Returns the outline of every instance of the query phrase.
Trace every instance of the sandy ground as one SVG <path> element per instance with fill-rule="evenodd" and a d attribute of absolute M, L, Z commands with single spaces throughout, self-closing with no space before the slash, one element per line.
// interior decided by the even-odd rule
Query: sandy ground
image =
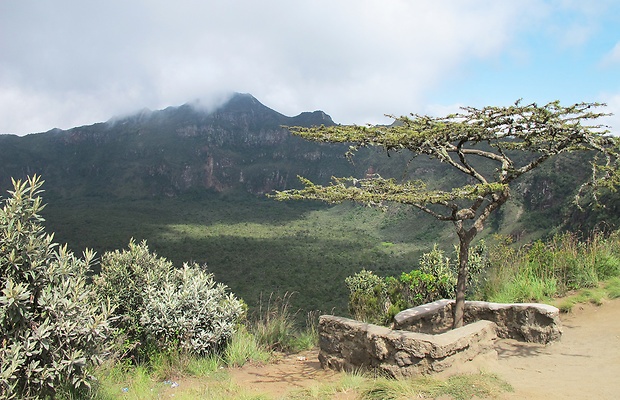
<path fill-rule="evenodd" d="M 321 383 L 337 381 L 341 374 L 334 371 L 322 369 L 318 359 L 318 350 L 312 350 L 293 355 L 285 356 L 276 363 L 262 366 L 250 365 L 235 369 L 229 371 L 234 382 L 240 385 L 262 393 L 268 393 L 277 398 L 291 391 L 316 386 Z"/>
<path fill-rule="evenodd" d="M 515 393 L 507 394 L 504 399 L 620 399 L 620 300 L 615 300 L 597 307 L 592 305 L 578 306 L 573 313 L 562 316 L 564 331 L 561 341 L 545 346 L 539 346 L 522 343 L 512 340 L 501 340 L 497 342 L 498 360 L 486 366 L 487 370 L 497 373 L 515 388 Z"/>
<path fill-rule="evenodd" d="M 614 300 L 597 307 L 592 305 L 576 306 L 573 313 L 561 315 L 565 333 L 560 341 L 546 346 L 522 343 L 512 340 L 500 340 L 496 342 L 497 357 L 484 357 L 457 368 L 456 373 L 477 370 L 495 373 L 512 385 L 516 392 L 503 394 L 500 399 L 620 399 L 620 300 Z M 292 390 L 315 386 L 320 382 L 338 380 L 338 373 L 320 369 L 316 351 L 304 353 L 285 357 L 277 363 L 263 366 L 248 366 L 230 371 L 233 381 L 242 386 L 278 397 Z"/>

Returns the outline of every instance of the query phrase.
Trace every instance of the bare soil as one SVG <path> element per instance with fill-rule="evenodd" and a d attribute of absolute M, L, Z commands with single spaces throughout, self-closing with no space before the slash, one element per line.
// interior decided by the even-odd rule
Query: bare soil
<path fill-rule="evenodd" d="M 503 339 L 496 341 L 497 357 L 486 356 L 455 367 L 441 375 L 479 371 L 496 374 L 513 386 L 516 392 L 501 394 L 500 399 L 620 399 L 620 299 L 606 302 L 600 306 L 588 305 L 577 305 L 572 313 L 561 315 L 564 331 L 561 341 L 546 346 Z M 337 380 L 341 374 L 321 369 L 317 357 L 317 350 L 299 354 L 284 356 L 277 363 L 260 366 L 252 365 L 230 371 L 231 379 L 240 386 L 278 398 L 291 391 Z"/>
<path fill-rule="evenodd" d="M 620 300 L 613 300 L 599 306 L 589 305 L 576 305 L 574 311 L 561 317 L 564 329 L 563 335 L 560 341 L 546 346 L 528 344 L 510 340 L 501 340 L 497 342 L 498 359 L 484 368 L 498 374 L 515 388 L 515 393 L 506 394 L 504 399 L 620 399 Z"/>

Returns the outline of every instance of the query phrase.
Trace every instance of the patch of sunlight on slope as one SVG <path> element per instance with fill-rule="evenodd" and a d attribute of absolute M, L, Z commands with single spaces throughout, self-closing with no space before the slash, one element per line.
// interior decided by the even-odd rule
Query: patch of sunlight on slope
<path fill-rule="evenodd" d="M 282 233 L 275 229 L 270 225 L 251 223 L 247 223 L 227 224 L 217 223 L 212 225 L 189 224 L 177 225 L 167 225 L 167 232 L 161 235 L 168 239 L 172 239 L 180 237 L 206 237 L 229 236 L 242 237 L 260 239 L 265 239 L 281 237 Z"/>

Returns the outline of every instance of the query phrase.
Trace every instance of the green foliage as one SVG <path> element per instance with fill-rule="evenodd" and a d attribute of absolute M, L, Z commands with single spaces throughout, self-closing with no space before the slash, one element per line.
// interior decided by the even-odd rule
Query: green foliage
<path fill-rule="evenodd" d="M 400 183 L 395 179 L 386 179 L 377 175 L 369 178 L 358 179 L 353 177 L 343 178 L 333 178 L 333 182 L 328 186 L 316 185 L 307 179 L 300 177 L 300 181 L 305 185 L 305 189 L 278 192 L 274 197 L 279 200 L 292 200 L 307 199 L 320 200 L 330 203 L 340 203 L 346 201 L 352 201 L 373 206 L 383 206 L 387 201 L 416 206 L 424 204 L 444 204 L 460 199 L 476 199 L 507 190 L 507 185 L 498 183 L 486 183 L 478 185 L 466 185 L 449 191 L 435 190 L 430 190 L 424 182 L 419 180 Z"/>
<path fill-rule="evenodd" d="M 241 325 L 231 337 L 228 344 L 225 349 L 222 358 L 226 365 L 232 367 L 245 365 L 248 361 L 255 362 L 267 362 L 271 357 L 271 353 L 264 345 L 260 343 L 256 335 L 249 331 L 245 326 Z"/>
<path fill-rule="evenodd" d="M 620 243 L 618 232 L 607 237 L 598 233 L 586 241 L 579 241 L 575 234 L 566 233 L 556 235 L 547 241 L 540 240 L 528 246 L 514 247 L 509 238 L 498 236 L 494 239 L 496 243 L 492 246 L 488 278 L 480 290 L 480 297 L 491 301 L 506 302 L 519 302 L 540 301 L 557 296 L 562 296 L 573 290 L 598 287 L 601 281 L 620 275 Z"/>
<path fill-rule="evenodd" d="M 419 261 L 419 268 L 408 273 L 402 273 L 397 285 L 390 291 L 397 300 L 399 291 L 404 301 L 405 308 L 413 307 L 442 299 L 454 298 L 457 280 L 458 256 L 448 257 L 435 245 L 432 251 L 422 255 Z M 473 296 L 483 280 L 487 267 L 487 249 L 485 244 L 482 240 L 470 250 L 468 263 L 469 269 L 467 284 L 467 294 Z M 402 302 L 392 301 L 393 304 L 403 304 Z M 400 306 L 398 311 L 405 309 Z M 455 248 L 455 255 L 459 250 Z"/>
<path fill-rule="evenodd" d="M 303 351 L 310 350 L 317 347 L 319 343 L 318 321 L 320 312 L 318 311 L 308 312 L 307 314 L 305 326 L 299 329 L 297 333 L 293 338 L 291 345 L 292 351 Z"/>
<path fill-rule="evenodd" d="M 371 400 L 430 398 L 470 399 L 475 398 L 495 398 L 504 392 L 514 392 L 512 386 L 495 375 L 486 373 L 456 375 L 443 379 L 427 376 L 417 376 L 399 379 L 371 375 L 367 373 L 354 372 L 341 374 L 339 381 L 330 382 L 316 387 L 306 388 L 290 395 L 290 399 L 325 399 L 340 398 L 344 392 L 348 398 Z"/>
<path fill-rule="evenodd" d="M 296 352 L 313 348 L 318 344 L 318 317 L 317 312 L 309 312 L 307 316 L 305 328 L 300 328 L 296 320 L 296 313 L 291 312 L 291 303 L 292 293 L 286 293 L 284 296 L 273 299 L 273 292 L 265 306 L 261 301 L 258 308 L 255 312 L 255 317 L 249 322 L 250 326 L 249 330 L 254 336 L 260 345 L 271 351 L 275 351 Z"/>
<path fill-rule="evenodd" d="M 384 292 L 385 288 L 385 283 L 382 278 L 378 277 L 371 271 L 370 271 L 364 269 L 353 276 L 347 277 L 345 280 L 345 284 L 351 293 L 375 294 Z"/>
<path fill-rule="evenodd" d="M 106 299 L 102 299 L 102 307 L 95 307 L 90 301 L 92 294 L 87 282 L 87 275 L 94 256 L 92 252 L 86 251 L 83 259 L 79 259 L 64 247 L 57 248 L 51 235 L 46 234 L 41 224 L 42 220 L 39 214 L 43 207 L 40 195 L 43 182 L 36 176 L 23 182 L 13 182 L 14 188 L 9 198 L 3 200 L 3 205 L 0 211 L 0 278 L 2 295 L 0 301 L 0 398 L 10 399 L 17 398 L 23 399 L 52 397 L 63 391 L 82 393 L 90 388 L 93 378 L 90 372 L 91 367 L 101 361 L 101 356 L 107 351 L 106 347 L 110 334 L 109 322 L 110 308 Z"/>
<path fill-rule="evenodd" d="M 603 104 L 582 103 L 564 107 L 557 101 L 541 106 L 534 104 L 523 105 L 518 100 L 514 105 L 506 107 L 463 107 L 461 113 L 438 117 L 415 115 L 411 118 L 404 116 L 396 119 L 399 123 L 384 127 L 341 126 L 301 127 L 290 128 L 293 133 L 311 141 L 337 143 L 351 143 L 349 155 L 359 149 L 372 146 L 382 147 L 388 154 L 408 151 L 414 156 L 426 155 L 450 166 L 463 178 L 448 191 L 429 189 L 423 181 L 411 180 L 400 183 L 393 179 L 385 179 L 378 175 L 363 179 L 349 178 L 335 178 L 330 186 L 316 185 L 307 179 L 301 178 L 304 189 L 275 192 L 278 200 L 311 198 L 331 202 L 350 200 L 372 205 L 381 205 L 386 201 L 412 205 L 422 209 L 437 218 L 446 221 L 471 221 L 473 225 L 486 219 L 490 212 L 504 204 L 509 195 L 508 184 L 537 167 L 552 156 L 567 152 L 592 150 L 604 156 L 592 163 L 593 180 L 585 186 L 612 190 L 619 179 L 619 141 L 614 138 L 606 137 L 601 125 L 587 126 L 581 123 L 607 115 L 593 110 Z M 443 206 L 448 209 L 443 214 L 428 208 L 430 204 Z M 456 199 L 472 200 L 472 206 L 463 208 Z M 523 152 L 533 154 L 532 158 L 519 159 L 515 156 Z M 490 144 L 488 149 L 473 148 L 480 143 Z M 473 178 L 475 185 L 467 184 L 466 178 Z M 484 168 L 487 163 L 498 168 Z M 482 199 L 489 201 L 483 207 Z M 481 224 L 475 229 L 482 230 Z"/>
<path fill-rule="evenodd" d="M 85 203 L 75 201 L 50 204 L 45 213 L 49 229 L 54 229 L 59 240 L 70 239 L 75 250 L 94 242 L 99 253 L 125 248 L 133 235 L 137 243 L 146 238 L 150 250 L 180 267 L 184 261 L 191 260 L 207 265 L 218 281 L 226 284 L 239 298 L 243 298 L 252 313 L 258 306 L 261 294 L 274 292 L 274 297 L 282 297 L 287 291 L 296 293 L 291 300 L 292 310 L 304 309 L 297 316 L 297 321 L 303 323 L 306 312 L 319 309 L 328 310 L 344 315 L 347 310 L 348 290 L 342 283 L 346 277 L 365 267 L 386 275 L 400 273 L 402 266 L 417 258 L 422 248 L 420 241 L 405 234 L 405 226 L 383 229 L 378 228 L 385 214 L 373 209 L 359 206 L 345 205 L 330 208 L 306 202 L 281 203 L 262 198 L 247 198 L 212 196 L 199 201 L 183 198 L 105 203 L 100 201 Z M 441 232 L 421 223 L 421 232 L 431 232 L 431 238 L 438 238 Z M 386 239 L 396 244 L 388 249 L 378 244 Z"/>
<path fill-rule="evenodd" d="M 172 263 L 150 252 L 145 240 L 138 244 L 132 239 L 129 243 L 128 249 L 118 250 L 104 253 L 100 263 L 101 273 L 93 278 L 94 288 L 98 296 L 99 300 L 108 298 L 115 308 L 114 315 L 118 317 L 115 326 L 123 334 L 128 338 L 130 347 L 146 339 L 142 330 L 141 318 L 145 309 L 145 304 L 147 288 L 161 288 L 174 270 Z"/>
<path fill-rule="evenodd" d="M 608 297 L 611 299 L 615 299 L 620 298 L 620 276 L 610 279 L 609 281 L 606 285 L 605 289 L 606 289 L 608 293 Z"/>
<path fill-rule="evenodd" d="M 200 354 L 218 350 L 231 336 L 237 322 L 244 312 L 244 305 L 231 293 L 227 293 L 227 287 L 220 283 L 216 283 L 212 274 L 206 273 L 205 268 L 195 264 L 184 264 L 182 269 L 176 271 L 171 262 L 150 252 L 145 242 L 138 244 L 131 240 L 128 250 L 109 252 L 102 257 L 101 274 L 94 278 L 94 286 L 100 298 L 109 297 L 112 304 L 116 306 L 115 316 L 119 317 L 117 326 L 121 335 L 127 339 L 127 350 L 165 351 L 178 348 L 191 353 Z"/>
<path fill-rule="evenodd" d="M 159 348 L 165 349 L 178 347 L 190 353 L 201 354 L 219 350 L 233 334 L 237 322 L 244 312 L 244 305 L 232 293 L 228 293 L 225 285 L 215 282 L 212 274 L 208 274 L 199 266 L 185 264 L 182 269 L 173 272 L 161 286 L 150 285 L 145 288 L 143 313 L 139 323 L 147 339 L 155 342 Z"/>
<path fill-rule="evenodd" d="M 443 252 L 435 245 L 432 251 L 421 256 L 418 270 L 414 270 L 409 273 L 403 273 L 400 278 L 405 299 L 411 307 L 435 301 L 444 298 L 453 298 L 456 284 L 456 276 L 454 266 L 451 265 L 451 261 L 449 257 L 445 257 Z"/>
<path fill-rule="evenodd" d="M 444 380 L 426 376 L 402 379 L 377 378 L 361 387 L 361 398 L 366 399 L 373 399 L 382 400 L 386 399 L 437 398 L 445 398 L 463 400 L 475 398 L 493 398 L 503 392 L 514 391 L 511 385 L 492 374 L 464 374 L 452 376 Z"/>
<path fill-rule="evenodd" d="M 556 301 L 552 301 L 552 304 L 559 308 L 561 312 L 570 312 L 575 305 L 581 303 L 592 303 L 598 305 L 602 304 L 603 299 L 615 299 L 620 298 L 620 276 L 606 280 L 603 284 L 596 288 L 582 289 L 577 291 L 573 294 L 562 298 Z"/>
<path fill-rule="evenodd" d="M 441 299 L 454 297 L 456 284 L 456 272 L 458 268 L 458 262 L 457 257 L 447 257 L 444 252 L 435 245 L 431 251 L 422 255 L 419 260 L 418 268 L 407 273 L 403 272 L 398 278 L 394 277 L 380 278 L 371 271 L 363 270 L 356 274 L 347 278 L 345 282 L 350 291 L 349 306 L 350 314 L 356 319 L 379 324 L 389 324 L 395 315 L 402 310 Z M 487 248 L 484 241 L 480 241 L 472 250 L 469 255 L 469 263 L 471 272 L 468 276 L 468 294 L 473 297 L 484 281 L 488 262 Z"/>
<path fill-rule="evenodd" d="M 383 323 L 384 316 L 387 306 L 387 285 L 385 280 L 377 276 L 373 272 L 364 269 L 352 276 L 346 278 L 345 282 L 350 292 L 349 303 L 349 312 L 355 319 L 367 322 L 376 323 Z"/>
<path fill-rule="evenodd" d="M 268 199 L 237 195 L 212 194 L 199 197 L 152 198 L 132 201 L 116 199 L 112 202 L 94 198 L 51 201 L 43 211 L 47 232 L 55 232 L 55 241 L 68 244 L 69 248 L 79 255 L 85 247 L 92 247 L 101 255 L 108 251 L 126 248 L 132 236 L 138 243 L 146 238 L 150 250 L 180 266 L 184 261 L 193 260 L 201 264 L 207 264 L 218 280 L 228 285 L 237 296 L 245 300 L 252 312 L 257 305 L 262 292 L 281 296 L 287 291 L 297 292 L 291 301 L 293 309 L 313 310 L 320 309 L 346 316 L 349 292 L 343 283 L 346 277 L 366 268 L 381 276 L 397 276 L 418 260 L 421 254 L 431 250 L 436 242 L 451 256 L 452 227 L 405 206 L 390 205 L 388 212 L 349 203 L 333 206 L 312 202 L 275 202 Z M 490 220 L 487 224 L 489 235 L 496 226 L 505 234 L 518 232 L 521 243 L 542 237 L 566 219 L 544 214 L 539 210 L 527 211 L 519 216 L 521 204 L 515 199 L 493 225 Z M 584 165 L 576 162 L 562 172 L 573 176 L 577 164 Z M 433 180 L 445 171 L 445 165 L 432 171 Z M 570 229 L 578 232 L 578 225 L 570 221 Z M 300 313 L 297 320 L 303 322 L 304 313 Z M 569 204 L 572 194 L 562 200 Z M 522 221 L 525 217 L 537 225 Z M 535 190 L 525 185 L 522 190 Z M 412 166 L 412 172 L 420 167 Z"/>

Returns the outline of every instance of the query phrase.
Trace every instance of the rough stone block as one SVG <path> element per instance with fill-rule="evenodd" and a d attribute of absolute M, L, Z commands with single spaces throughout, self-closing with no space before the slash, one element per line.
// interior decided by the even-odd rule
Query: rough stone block
<path fill-rule="evenodd" d="M 495 324 L 489 321 L 481 321 L 441 334 L 435 335 L 399 330 L 394 330 L 341 317 L 323 315 L 319 320 L 320 349 L 319 360 L 324 368 L 349 371 L 361 368 L 376 369 L 394 377 L 443 371 L 457 361 L 471 360 L 478 354 L 492 351 L 492 342 L 496 339 Z"/>
<path fill-rule="evenodd" d="M 483 320 L 487 320 L 495 322 L 497 326 L 497 336 L 504 338 L 512 338 L 520 341 L 541 343 L 545 344 L 560 338 L 562 333 L 561 322 L 559 318 L 559 310 L 555 307 L 546 304 L 530 303 L 495 303 L 476 301 L 465 301 L 464 320 L 465 324 Z M 394 328 L 427 333 L 443 333 L 451 327 L 453 320 L 453 308 L 455 301 L 443 299 L 438 301 L 403 311 L 395 316 Z"/>

